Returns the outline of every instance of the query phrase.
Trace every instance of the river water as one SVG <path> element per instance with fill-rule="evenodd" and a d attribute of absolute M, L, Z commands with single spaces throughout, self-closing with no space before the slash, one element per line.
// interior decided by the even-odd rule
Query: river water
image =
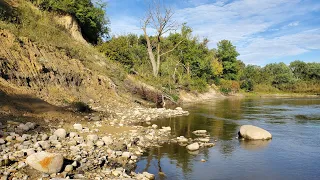
<path fill-rule="evenodd" d="M 171 126 L 173 134 L 177 136 L 194 137 L 192 131 L 200 129 L 205 129 L 210 133 L 211 141 L 216 143 L 215 147 L 200 149 L 199 154 L 189 154 L 185 148 L 175 144 L 167 144 L 162 147 L 150 149 L 141 159 L 138 163 L 136 171 L 139 172 L 147 171 L 156 175 L 156 179 L 176 179 L 180 180 L 185 179 L 247 179 L 273 179 L 289 180 L 296 179 L 320 179 L 320 98 L 270 98 L 242 99 L 231 98 L 202 103 L 182 107 L 190 112 L 190 116 L 158 120 L 153 122 L 159 126 Z M 247 124 L 256 125 L 267 130 L 273 135 L 273 139 L 269 141 L 241 141 L 236 138 L 239 130 L 240 126 Z M 201 158 L 207 161 L 201 163 Z"/>

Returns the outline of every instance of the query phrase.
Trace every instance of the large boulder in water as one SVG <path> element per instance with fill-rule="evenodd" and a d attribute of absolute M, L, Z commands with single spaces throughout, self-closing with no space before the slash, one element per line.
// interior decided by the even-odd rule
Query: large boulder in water
<path fill-rule="evenodd" d="M 238 134 L 240 138 L 243 138 L 249 140 L 265 140 L 272 139 L 272 134 L 267 131 L 259 127 L 251 125 L 244 125 L 240 127 L 240 130 Z"/>
<path fill-rule="evenodd" d="M 50 153 L 42 151 L 43 152 L 35 153 L 27 157 L 26 162 L 29 165 L 35 169 L 42 172 L 52 174 L 50 173 L 55 173 L 60 172 L 61 169 L 63 165 L 63 156 L 60 154 L 54 153 Z"/>

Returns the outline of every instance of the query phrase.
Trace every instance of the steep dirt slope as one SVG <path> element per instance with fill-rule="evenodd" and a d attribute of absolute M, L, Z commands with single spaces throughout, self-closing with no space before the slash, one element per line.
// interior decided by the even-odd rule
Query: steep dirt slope
<path fill-rule="evenodd" d="M 68 56 L 67 52 L 62 49 L 50 46 L 40 47 L 26 38 L 18 38 L 7 30 L 0 30 L 0 77 L 8 82 L 21 87 L 25 87 L 29 89 L 39 97 L 49 102 L 60 104 L 64 102 L 84 101 L 85 102 L 102 102 L 102 101 L 111 103 L 118 98 L 114 89 L 112 81 L 107 77 L 91 70 L 85 67 L 78 59 L 74 59 Z"/>

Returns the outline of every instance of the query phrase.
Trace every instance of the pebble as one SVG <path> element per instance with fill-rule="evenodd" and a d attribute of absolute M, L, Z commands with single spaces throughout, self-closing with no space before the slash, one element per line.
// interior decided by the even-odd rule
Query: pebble
<path fill-rule="evenodd" d="M 75 129 L 81 131 L 83 129 L 82 124 L 74 124 L 73 127 Z"/>
<path fill-rule="evenodd" d="M 62 139 L 66 137 L 67 133 L 65 129 L 61 128 L 59 129 L 58 129 L 54 132 L 54 136 L 55 135 L 60 138 Z"/>
<path fill-rule="evenodd" d="M 74 166 L 72 165 L 68 165 L 66 166 L 64 171 L 67 172 L 71 172 L 72 171 Z"/>

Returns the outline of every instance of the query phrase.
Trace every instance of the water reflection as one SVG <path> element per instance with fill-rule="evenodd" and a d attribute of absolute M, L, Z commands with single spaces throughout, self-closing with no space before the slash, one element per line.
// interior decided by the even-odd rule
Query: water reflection
<path fill-rule="evenodd" d="M 258 140 L 252 141 L 240 140 L 239 143 L 240 143 L 240 147 L 246 150 L 250 150 L 250 151 L 254 150 L 254 151 L 263 149 L 267 147 L 271 141 L 272 140 Z"/>
<path fill-rule="evenodd" d="M 305 154 L 309 150 L 306 145 L 320 144 L 320 142 L 315 143 L 313 139 L 304 139 L 301 133 L 297 134 L 296 132 L 305 132 L 305 128 L 309 128 L 308 133 L 315 134 L 319 131 L 319 126 L 314 126 L 317 122 L 319 125 L 320 110 L 319 112 L 320 99 L 269 99 L 230 99 L 218 100 L 211 102 L 201 103 L 196 105 L 182 107 L 189 111 L 190 115 L 186 117 L 179 117 L 161 120 L 155 122 L 159 127 L 166 126 L 170 126 L 172 130 L 172 134 L 176 136 L 182 136 L 194 138 L 193 131 L 201 129 L 207 130 L 210 135 L 210 141 L 216 143 L 215 147 L 201 149 L 195 153 L 189 153 L 185 147 L 174 144 L 167 144 L 162 147 L 150 149 L 142 158 L 138 163 L 137 172 L 147 171 L 156 175 L 156 179 L 248 179 L 246 171 L 258 175 L 264 176 L 268 179 L 288 179 L 293 174 L 286 169 L 294 168 L 298 165 L 285 162 L 291 162 L 297 160 L 296 164 L 304 162 L 312 164 L 310 160 L 306 161 L 306 157 L 301 157 L 301 153 L 295 151 L 303 150 Z M 239 127 L 244 124 L 250 124 L 259 126 L 265 128 L 273 134 L 274 139 L 270 141 L 240 141 L 236 138 Z M 308 177 L 305 172 L 300 172 L 302 179 Z M 316 152 L 315 147 L 311 147 L 309 151 Z M 320 165 L 318 161 L 313 163 L 312 167 L 316 165 Z M 267 172 L 272 170 L 278 173 L 271 174 Z M 304 142 L 304 144 L 294 143 L 295 141 Z M 208 160 L 202 164 L 201 159 Z M 278 168 L 266 170 L 273 166 Z M 261 164 L 254 164 L 257 160 Z M 216 172 L 212 175 L 212 169 Z M 298 177 L 292 176 L 293 180 Z M 285 158 L 295 158 L 289 160 Z M 298 157 L 294 154 L 300 154 Z M 320 145 L 318 148 L 320 152 Z"/>

